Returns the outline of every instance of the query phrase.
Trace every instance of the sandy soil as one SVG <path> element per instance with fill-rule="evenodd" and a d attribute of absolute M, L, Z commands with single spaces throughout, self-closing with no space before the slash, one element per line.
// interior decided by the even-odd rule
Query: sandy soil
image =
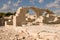
<path fill-rule="evenodd" d="M 52 39 L 55 40 L 60 40 L 60 25 L 59 27 L 60 24 L 56 24 L 58 25 L 39 25 L 29 26 L 17 27 L 10 26 L 6 27 L 0 27 L 0 40 L 48 40 L 44 37 L 42 39 L 41 39 L 39 34 L 42 33 L 44 35 L 42 36 L 46 35 L 53 35 L 57 36 L 57 39 Z M 54 36 L 50 36 L 52 37 Z M 49 33 L 50 33 L 51 34 L 49 34 Z"/>

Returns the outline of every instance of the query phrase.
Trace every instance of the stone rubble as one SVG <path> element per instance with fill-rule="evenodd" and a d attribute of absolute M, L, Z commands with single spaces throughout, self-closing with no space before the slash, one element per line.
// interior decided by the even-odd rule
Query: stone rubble
<path fill-rule="evenodd" d="M 60 28 L 58 26 L 55 28 L 51 26 L 51 27 L 45 25 L 45 26 L 40 25 L 38 26 L 29 26 L 23 27 L 25 26 L 21 27 L 12 27 L 14 26 L 4 27 L 0 28 L 0 40 L 59 40 L 60 38 L 59 34 L 60 36 L 60 32 L 58 28 Z M 57 31 L 54 31 L 55 30 Z"/>

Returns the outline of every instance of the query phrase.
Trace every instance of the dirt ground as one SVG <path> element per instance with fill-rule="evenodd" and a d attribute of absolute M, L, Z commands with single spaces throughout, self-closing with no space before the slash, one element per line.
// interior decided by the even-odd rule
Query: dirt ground
<path fill-rule="evenodd" d="M 44 33 L 47 33 L 46 35 L 49 34 L 49 35 L 53 35 L 56 34 L 55 36 L 57 36 L 57 39 L 56 40 L 60 40 L 60 27 L 59 27 L 60 24 L 59 25 L 43 25 L 43 26 L 41 25 L 41 26 L 39 25 L 38 26 L 13 27 L 13 26 L 9 26 L 9 27 L 0 27 L 0 40 L 45 40 L 45 39 L 47 40 L 45 37 L 44 38 L 40 38 L 40 36 L 39 33 L 41 33 L 42 32 L 44 37 Z M 55 33 L 53 34 L 53 33 Z M 49 33 L 50 33 L 50 34 Z M 52 36 L 51 36 L 52 37 Z M 51 39 L 51 38 L 50 38 Z M 53 40 L 54 40 L 54 39 Z"/>

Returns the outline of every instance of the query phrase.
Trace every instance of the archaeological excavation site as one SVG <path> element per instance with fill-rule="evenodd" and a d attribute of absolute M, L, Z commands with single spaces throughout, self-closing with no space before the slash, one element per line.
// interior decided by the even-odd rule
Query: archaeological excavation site
<path fill-rule="evenodd" d="M 0 18 L 0 40 L 60 40 L 60 16 L 58 16 L 52 11 L 47 9 L 37 8 L 39 7 L 35 7 L 31 6 L 33 7 L 19 7 L 16 12 L 15 15 L 11 15 L 8 17 Z"/>

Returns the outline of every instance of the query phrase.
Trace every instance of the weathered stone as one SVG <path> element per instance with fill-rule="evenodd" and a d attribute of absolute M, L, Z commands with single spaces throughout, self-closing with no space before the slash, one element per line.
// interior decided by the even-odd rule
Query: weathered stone
<path fill-rule="evenodd" d="M 53 23 L 54 24 L 55 23 L 56 24 L 56 23 L 60 23 L 59 20 L 56 19 L 60 19 L 53 12 L 46 9 L 40 9 L 40 8 L 36 8 L 36 7 L 20 7 L 20 8 L 19 7 L 15 15 L 13 16 L 13 18 L 10 19 L 8 19 L 9 21 L 7 21 L 7 25 L 15 25 L 15 26 L 22 26 L 24 24 L 24 25 L 27 25 L 27 24 L 35 24 L 39 22 L 39 25 L 40 23 L 45 23 L 45 24 Z M 29 9 L 33 10 L 35 12 L 34 15 L 31 15 L 27 13 L 29 12 Z M 42 16 L 42 18 L 40 16 Z M 9 22 L 10 21 L 10 22 Z"/>
<path fill-rule="evenodd" d="M 0 26 L 4 26 L 5 22 L 4 24 L 5 21 L 4 18 L 0 18 Z"/>

